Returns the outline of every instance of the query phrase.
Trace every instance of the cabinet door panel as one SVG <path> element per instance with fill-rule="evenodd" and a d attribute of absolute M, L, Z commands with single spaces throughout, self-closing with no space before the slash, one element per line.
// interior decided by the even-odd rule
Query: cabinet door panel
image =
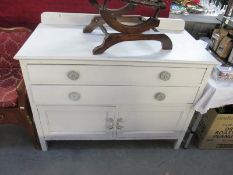
<path fill-rule="evenodd" d="M 184 107 L 158 107 L 144 108 L 139 106 L 137 107 L 121 109 L 120 108 L 119 114 L 116 120 L 120 118 L 119 126 L 117 132 L 117 137 L 132 137 L 146 139 L 155 137 L 160 136 L 160 137 L 167 136 L 171 136 L 178 135 L 176 134 L 182 130 L 182 128 L 181 127 L 185 120 L 185 116 L 187 115 L 187 111 L 185 111 Z"/>
<path fill-rule="evenodd" d="M 87 139 L 95 138 L 95 139 L 107 137 L 112 138 L 112 131 L 107 126 L 107 122 L 109 118 L 114 120 L 114 116 L 113 109 L 115 108 L 107 107 L 79 107 L 39 107 L 39 111 L 40 113 L 42 126 L 46 136 L 53 137 L 59 139 L 66 139 L 70 138 L 70 139 L 74 138 Z"/>

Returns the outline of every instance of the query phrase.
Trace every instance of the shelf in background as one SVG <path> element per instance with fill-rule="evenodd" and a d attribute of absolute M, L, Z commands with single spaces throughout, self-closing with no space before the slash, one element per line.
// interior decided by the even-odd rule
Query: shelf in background
<path fill-rule="evenodd" d="M 192 14 L 186 15 L 182 14 L 176 15 L 178 14 L 171 14 L 170 13 L 169 18 L 178 19 L 182 19 L 186 22 L 196 22 L 201 23 L 216 24 L 221 24 L 221 22 L 217 19 L 217 15 L 213 15 L 201 14 Z"/>

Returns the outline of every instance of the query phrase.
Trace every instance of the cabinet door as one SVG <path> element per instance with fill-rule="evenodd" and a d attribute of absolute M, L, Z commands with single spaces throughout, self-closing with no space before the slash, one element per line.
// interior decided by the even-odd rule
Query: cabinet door
<path fill-rule="evenodd" d="M 114 107 L 97 107 L 77 106 L 69 107 L 51 106 L 49 107 L 39 107 L 40 118 L 43 130 L 46 138 L 52 140 L 54 139 L 59 140 L 82 139 L 84 140 L 91 139 L 105 139 L 112 138 L 112 132 L 114 125 L 114 118 L 115 120 L 114 111 Z"/>
<path fill-rule="evenodd" d="M 168 137 L 177 136 L 181 132 L 187 116 L 189 110 L 185 110 L 186 107 L 169 107 L 147 106 L 134 106 L 132 107 L 127 107 L 119 108 L 119 112 L 116 119 L 117 137 L 119 138 L 123 137 L 143 139 L 148 139 Z"/>

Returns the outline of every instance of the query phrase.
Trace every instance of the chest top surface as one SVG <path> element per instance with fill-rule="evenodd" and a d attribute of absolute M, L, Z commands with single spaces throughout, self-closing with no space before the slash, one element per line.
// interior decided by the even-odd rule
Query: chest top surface
<path fill-rule="evenodd" d="M 100 55 L 93 55 L 92 51 L 94 48 L 102 43 L 104 35 L 99 29 L 90 34 L 84 34 L 82 31 L 84 26 L 72 25 L 50 25 L 41 23 L 36 29 L 24 45 L 16 55 L 14 59 L 24 60 L 81 60 L 83 61 L 88 60 L 99 61 L 97 60 L 108 61 L 121 61 L 156 62 L 166 62 L 185 63 L 208 64 L 214 65 L 218 63 L 210 53 L 189 34 L 185 31 L 176 31 L 162 30 L 159 32 L 164 32 L 171 38 L 173 45 L 173 49 L 166 51 L 161 49 L 161 44 L 156 41 L 139 41 L 123 42 L 112 47 L 104 53 Z M 153 32 L 152 30 L 147 33 Z"/>

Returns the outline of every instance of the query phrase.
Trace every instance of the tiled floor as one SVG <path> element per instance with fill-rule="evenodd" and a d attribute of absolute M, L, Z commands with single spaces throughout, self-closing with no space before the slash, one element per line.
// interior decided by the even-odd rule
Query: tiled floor
<path fill-rule="evenodd" d="M 44 152 L 34 149 L 25 131 L 19 128 L 10 126 L 0 126 L 0 175 L 159 175 L 163 174 L 178 175 L 233 175 L 233 151 L 229 150 L 209 150 L 203 151 L 196 148 L 188 149 L 173 150 L 171 142 L 145 141 L 77 141 L 73 142 L 69 141 L 65 142 L 51 142 L 49 145 L 49 152 Z"/>

